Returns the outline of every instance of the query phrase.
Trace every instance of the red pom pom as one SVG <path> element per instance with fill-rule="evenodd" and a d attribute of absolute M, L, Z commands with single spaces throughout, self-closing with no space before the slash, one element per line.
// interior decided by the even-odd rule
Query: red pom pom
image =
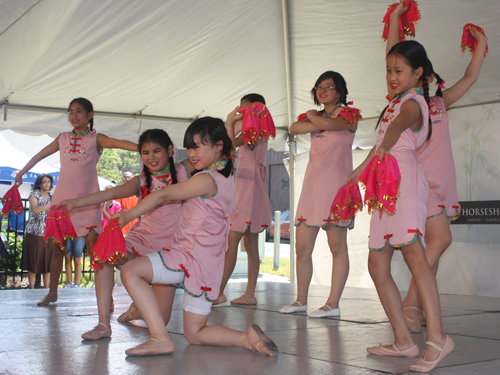
<path fill-rule="evenodd" d="M 6 216 L 11 210 L 18 215 L 22 214 L 23 209 L 23 205 L 19 191 L 17 185 L 14 184 L 5 194 L 1 201 L 3 205 L 2 211 Z"/>
<path fill-rule="evenodd" d="M 351 127 L 356 120 L 357 119 L 361 119 L 362 117 L 360 113 L 361 111 L 358 109 L 352 107 L 346 106 L 344 106 L 342 111 L 338 115 L 343 118 L 348 124 Z"/>
<path fill-rule="evenodd" d="M 246 107 L 240 107 L 239 112 L 244 114 L 241 133 L 246 144 L 253 145 L 258 140 L 262 138 L 276 137 L 275 125 L 271 115 L 267 107 L 263 103 L 255 102 Z"/>
<path fill-rule="evenodd" d="M 365 194 L 364 201 L 367 206 L 370 214 L 375 210 L 379 210 L 381 215 L 384 209 L 390 213 L 394 213 L 396 209 L 396 201 L 399 194 L 399 188 L 401 176 L 398 164 L 394 156 L 387 155 L 384 159 L 380 160 L 378 155 L 374 156 L 360 176 L 359 181 L 365 186 Z"/>
<path fill-rule="evenodd" d="M 124 236 L 123 235 L 116 219 L 112 219 L 103 230 L 94 246 L 93 251 L 91 264 L 95 271 L 104 263 L 107 263 L 113 265 L 121 258 L 126 258 L 127 254 Z"/>
<path fill-rule="evenodd" d="M 297 121 L 301 121 L 305 119 L 306 117 L 307 119 L 307 114 L 305 113 L 303 113 L 299 115 L 297 119 Z"/>
<path fill-rule="evenodd" d="M 408 1 L 403 5 L 409 9 L 399 17 L 399 33 L 400 41 L 404 41 L 406 35 L 413 37 L 415 37 L 415 28 L 414 24 L 418 22 L 421 18 L 419 10 L 416 1 Z M 400 3 L 395 3 L 390 6 L 383 19 L 384 27 L 382 38 L 387 41 L 389 32 L 390 19 L 390 15 L 399 4 Z"/>
<path fill-rule="evenodd" d="M 46 243 L 51 236 L 55 242 L 59 244 L 62 250 L 64 250 L 63 243 L 64 240 L 69 238 L 73 239 L 78 237 L 70 219 L 69 214 L 63 207 L 57 208 L 54 204 L 50 209 L 47 217 L 45 229 L 44 239 Z"/>
<path fill-rule="evenodd" d="M 149 190 L 146 186 L 142 186 L 140 189 L 142 199 L 143 199 L 149 194 Z"/>
<path fill-rule="evenodd" d="M 330 217 L 337 223 L 342 220 L 343 221 L 347 221 L 353 219 L 356 215 L 357 212 L 362 210 L 363 203 L 358 183 L 352 183 L 347 185 L 342 186 L 337 193 L 332 204 L 331 209 Z"/>
<path fill-rule="evenodd" d="M 480 27 L 470 23 L 469 23 L 464 26 L 461 45 L 462 53 L 466 51 L 465 50 L 468 46 L 473 56 L 475 52 L 477 47 L 477 41 L 472 35 L 470 31 L 470 30 L 474 28 L 478 31 L 485 35 L 484 30 Z M 485 56 L 488 51 L 488 44 L 486 47 Z"/>

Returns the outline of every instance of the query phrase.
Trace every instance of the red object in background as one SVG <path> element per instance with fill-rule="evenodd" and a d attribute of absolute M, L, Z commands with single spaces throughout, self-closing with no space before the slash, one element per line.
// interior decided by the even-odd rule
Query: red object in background
<path fill-rule="evenodd" d="M 290 236 L 290 211 L 283 211 L 280 217 L 280 234 L 281 238 L 289 238 Z M 267 229 L 269 236 L 274 236 L 275 232 L 275 223 L 273 219 L 271 223 L 271 224 Z"/>
<path fill-rule="evenodd" d="M 246 144 L 253 145 L 257 140 L 264 138 L 275 137 L 276 135 L 275 125 L 271 115 L 267 107 L 263 103 L 255 102 L 246 107 L 240 107 L 239 112 L 244 114 L 241 133 Z"/>
<path fill-rule="evenodd" d="M 418 22 L 421 18 L 419 10 L 416 1 L 407 1 L 403 3 L 405 7 L 408 6 L 408 10 L 399 17 L 399 33 L 400 41 L 405 40 L 406 35 L 413 37 L 415 37 L 415 28 L 414 24 Z M 389 35 L 390 15 L 399 4 L 400 3 L 395 3 L 390 6 L 383 19 L 384 27 L 382 38 L 387 41 Z"/>
<path fill-rule="evenodd" d="M 347 185 L 342 186 L 337 193 L 333 201 L 330 212 L 330 217 L 336 222 L 343 220 L 344 221 L 352 220 L 356 215 L 357 212 L 362 210 L 363 203 L 358 183 L 352 183 Z"/>
<path fill-rule="evenodd" d="M 69 213 L 62 207 L 58 208 L 57 209 L 55 205 L 50 208 L 46 221 L 44 239 L 46 243 L 51 236 L 57 244 L 61 247 L 61 250 L 64 250 L 63 243 L 64 240 L 69 238 L 73 239 L 78 237 L 69 216 Z"/>
<path fill-rule="evenodd" d="M 478 31 L 485 35 L 485 34 L 484 30 L 480 27 L 470 23 L 469 23 L 464 26 L 461 45 L 462 53 L 466 51 L 465 50 L 468 46 L 473 56 L 475 52 L 477 47 L 477 41 L 472 35 L 470 31 L 470 30 L 474 28 Z M 488 44 L 486 47 L 485 56 L 488 51 Z"/>
<path fill-rule="evenodd" d="M 368 208 L 369 214 L 375 210 L 379 210 L 381 216 L 384 209 L 389 213 L 395 212 L 396 208 L 396 201 L 399 194 L 399 187 L 401 179 L 401 174 L 396 160 L 394 156 L 386 154 L 384 159 L 380 160 L 378 155 L 374 156 L 360 176 L 359 181 L 365 186 L 365 192 L 364 201 Z"/>
<path fill-rule="evenodd" d="M 91 264 L 95 271 L 104 263 L 114 265 L 120 257 L 126 258 L 127 254 L 124 236 L 120 228 L 117 220 L 115 219 L 109 222 L 103 230 L 94 246 L 93 251 Z"/>
<path fill-rule="evenodd" d="M 18 215 L 22 214 L 23 209 L 23 205 L 20 194 L 18 188 L 15 183 L 5 194 L 1 201 L 3 205 L 2 211 L 6 217 L 11 210 Z"/>

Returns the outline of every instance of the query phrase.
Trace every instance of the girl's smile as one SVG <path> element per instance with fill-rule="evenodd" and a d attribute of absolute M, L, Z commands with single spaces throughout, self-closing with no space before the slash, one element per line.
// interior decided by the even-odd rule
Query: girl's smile
<path fill-rule="evenodd" d="M 159 145 L 153 142 L 148 142 L 143 145 L 140 152 L 142 161 L 145 166 L 151 170 L 156 172 L 164 170 L 169 164 L 169 159 L 173 153 L 173 149 L 171 145 L 168 151 Z"/>
<path fill-rule="evenodd" d="M 401 94 L 413 87 L 417 87 L 423 71 L 422 66 L 415 70 L 409 65 L 406 62 L 402 57 L 396 54 L 392 54 L 387 57 L 387 70 L 386 77 L 388 85 L 394 94 Z"/>
<path fill-rule="evenodd" d="M 336 91 L 334 80 L 331 78 L 327 78 L 320 83 L 316 88 L 316 97 L 321 104 L 326 105 L 332 104 L 335 105 L 339 102 L 340 95 L 337 89 Z"/>
<path fill-rule="evenodd" d="M 79 102 L 75 102 L 71 104 L 69 109 L 67 113 L 69 121 L 74 128 L 77 134 L 85 131 L 91 118 L 93 118 L 94 112 L 87 112 Z"/>
<path fill-rule="evenodd" d="M 187 155 L 190 161 L 193 165 L 196 170 L 202 170 L 218 161 L 222 160 L 221 149 L 222 151 L 222 145 L 220 144 L 213 145 L 200 143 L 202 142 L 198 133 L 193 136 L 193 141 L 196 145 L 196 148 L 187 148 Z"/>

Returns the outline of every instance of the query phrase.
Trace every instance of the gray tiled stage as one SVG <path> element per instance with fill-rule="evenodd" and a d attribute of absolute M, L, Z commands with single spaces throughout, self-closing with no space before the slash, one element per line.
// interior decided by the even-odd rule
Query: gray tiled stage
<path fill-rule="evenodd" d="M 281 354 L 276 358 L 271 358 L 239 348 L 200 347 L 189 345 L 183 337 L 181 301 L 181 294 L 177 294 L 169 329 L 178 349 L 173 355 L 141 358 L 127 358 L 124 350 L 147 340 L 148 330 L 116 323 L 117 316 L 127 308 L 130 298 L 122 287 L 114 288 L 115 312 L 112 317 L 113 338 L 94 342 L 85 342 L 80 339 L 81 333 L 95 325 L 97 321 L 94 289 L 60 289 L 59 301 L 48 308 L 37 307 L 35 303 L 45 295 L 45 290 L 0 290 L 0 374 L 237 374 L 284 374 L 288 375 L 327 374 L 354 375 L 406 373 L 408 366 L 416 359 L 400 358 L 385 358 L 368 355 L 365 350 L 366 346 L 392 342 L 392 331 L 374 290 L 368 289 L 347 288 L 341 301 L 342 319 L 308 319 L 306 314 L 281 315 L 276 311 L 294 300 L 295 292 L 294 286 L 286 283 L 258 282 L 258 306 L 242 307 L 226 305 L 214 308 L 209 319 L 210 324 L 221 324 L 244 331 L 250 323 L 257 322 L 278 345 Z M 456 350 L 432 374 L 443 375 L 500 374 L 500 299 L 476 297 L 444 295 L 441 297 L 445 327 L 456 342 Z M 312 285 L 309 303 L 310 310 L 320 307 L 325 300 L 329 288 Z M 245 282 L 229 283 L 227 295 L 229 300 L 243 294 Z M 425 335 L 415 334 L 415 340 L 422 349 L 425 344 Z"/>

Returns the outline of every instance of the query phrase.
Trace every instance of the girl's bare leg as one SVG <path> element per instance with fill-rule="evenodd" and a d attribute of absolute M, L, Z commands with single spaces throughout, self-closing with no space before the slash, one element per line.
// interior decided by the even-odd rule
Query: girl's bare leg
<path fill-rule="evenodd" d="M 248 262 L 248 280 L 246 290 L 243 296 L 247 301 L 256 303 L 255 295 L 255 291 L 259 273 L 260 265 L 260 261 L 258 245 L 258 233 L 250 233 L 246 231 L 243 238 L 247 254 Z"/>
<path fill-rule="evenodd" d="M 65 254 L 65 262 L 66 278 L 66 282 L 70 285 L 72 285 L 72 254 Z"/>
<path fill-rule="evenodd" d="M 398 350 L 403 351 L 410 349 L 415 346 L 414 342 L 406 324 L 402 306 L 400 293 L 391 275 L 391 261 L 394 250 L 387 245 L 380 251 L 370 251 L 368 261 L 368 268 L 383 307 L 390 321 L 395 337 L 394 345 Z M 391 344 L 383 347 L 389 351 L 396 352 Z"/>
<path fill-rule="evenodd" d="M 312 278 L 313 269 L 312 254 L 315 242 L 319 229 L 319 228 L 308 227 L 302 224 L 296 227 L 296 256 L 297 288 L 297 297 L 296 301 L 300 302 L 303 306 L 307 304 L 309 286 Z M 299 305 L 295 303 L 291 305 Z"/>
<path fill-rule="evenodd" d="M 59 278 L 62 270 L 64 257 L 65 256 L 64 252 L 58 244 L 54 244 L 54 248 L 52 253 L 50 265 L 50 286 L 49 293 L 41 301 L 36 304 L 39 306 L 45 306 L 49 305 L 49 303 L 57 301 L 58 295 L 57 291 L 59 282 Z M 66 248 L 67 244 L 67 239 L 63 243 L 63 247 Z"/>
<path fill-rule="evenodd" d="M 222 298 L 224 291 L 229 279 L 233 273 L 236 263 L 237 259 L 237 255 L 238 245 L 240 241 L 243 236 L 243 233 L 238 233 L 230 231 L 228 239 L 228 249 L 225 255 L 224 271 L 218 299 L 213 303 L 215 304 L 225 302 L 225 298 Z"/>
<path fill-rule="evenodd" d="M 74 264 L 75 274 L 74 281 L 74 285 L 79 285 L 82 271 L 82 258 L 80 257 L 78 258 L 73 258 Z"/>
<path fill-rule="evenodd" d="M 347 228 L 340 228 L 329 225 L 326 231 L 329 245 L 332 255 L 332 270 L 330 294 L 325 304 L 331 308 L 339 308 L 339 302 L 345 286 L 349 272 L 349 262 L 347 242 Z M 321 310 L 329 310 L 325 305 Z"/>
<path fill-rule="evenodd" d="M 49 288 L 49 285 L 50 273 L 46 273 L 42 274 L 42 275 L 44 286 L 42 287 L 46 288 Z"/>
<path fill-rule="evenodd" d="M 34 289 L 34 288 L 36 273 L 31 273 L 33 272 L 28 271 L 28 277 L 29 285 L 29 289 Z"/>

